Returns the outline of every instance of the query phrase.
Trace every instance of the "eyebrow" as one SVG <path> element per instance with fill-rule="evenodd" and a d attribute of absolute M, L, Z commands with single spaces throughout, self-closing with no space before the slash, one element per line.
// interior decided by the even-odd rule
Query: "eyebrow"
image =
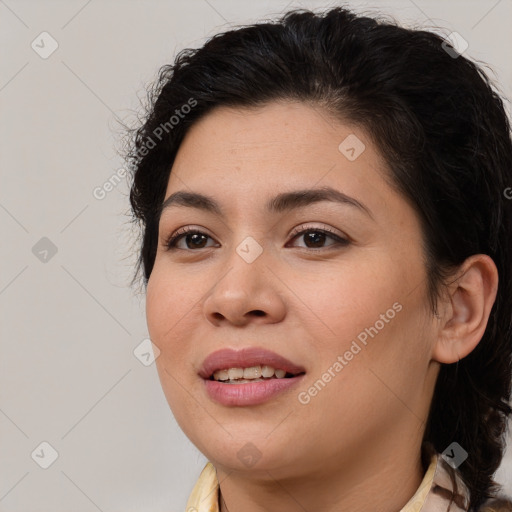
<path fill-rule="evenodd" d="M 369 208 L 359 201 L 352 197 L 347 195 L 342 192 L 330 187 L 324 187 L 320 188 L 299 190 L 281 193 L 267 201 L 265 207 L 268 212 L 273 213 L 281 213 L 323 201 L 328 201 L 350 206 L 363 212 L 373 219 L 374 218 Z M 158 221 L 163 212 L 172 206 L 176 206 L 194 208 L 212 213 L 225 218 L 225 214 L 219 204 L 211 197 L 195 192 L 189 192 L 182 190 L 171 194 L 162 204 L 157 215 Z"/>

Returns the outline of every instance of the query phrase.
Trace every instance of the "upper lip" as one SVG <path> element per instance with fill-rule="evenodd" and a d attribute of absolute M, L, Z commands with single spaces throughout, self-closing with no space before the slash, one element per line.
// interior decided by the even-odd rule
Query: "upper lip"
<path fill-rule="evenodd" d="M 259 365 L 267 365 L 277 369 L 283 369 L 288 373 L 295 374 L 304 373 L 305 369 L 301 366 L 295 364 L 284 357 L 278 354 L 263 348 L 255 347 L 250 347 L 237 350 L 229 349 L 220 349 L 208 355 L 203 362 L 198 374 L 204 379 L 209 379 L 215 371 L 224 369 L 235 368 L 246 368 Z"/>

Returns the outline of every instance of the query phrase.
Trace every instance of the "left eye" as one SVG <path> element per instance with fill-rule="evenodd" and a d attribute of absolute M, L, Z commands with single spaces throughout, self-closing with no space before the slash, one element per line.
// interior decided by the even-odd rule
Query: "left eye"
<path fill-rule="evenodd" d="M 204 243 L 210 236 L 203 232 L 192 228 L 185 228 L 180 232 L 173 234 L 165 243 L 166 250 L 171 250 L 180 249 L 185 250 L 194 248 L 199 249 L 207 247 Z M 327 238 L 336 241 L 329 246 L 338 245 L 345 246 L 349 244 L 348 240 L 326 229 L 314 228 L 310 228 L 296 232 L 292 235 L 292 240 L 303 237 L 306 244 L 306 248 L 321 248 Z M 177 245 L 184 237 L 186 247 L 177 247 Z M 192 247 L 188 246 L 192 243 Z M 312 244 L 311 246 L 307 244 Z"/>
<path fill-rule="evenodd" d="M 317 228 L 311 228 L 304 230 L 297 233 L 293 236 L 293 239 L 303 237 L 306 244 L 313 243 L 313 247 L 306 245 L 307 248 L 322 248 L 321 246 L 324 242 L 326 238 L 330 238 L 336 242 L 336 243 L 329 245 L 341 245 L 343 246 L 348 245 L 349 241 L 348 240 L 337 235 L 328 230 L 321 229 Z"/>

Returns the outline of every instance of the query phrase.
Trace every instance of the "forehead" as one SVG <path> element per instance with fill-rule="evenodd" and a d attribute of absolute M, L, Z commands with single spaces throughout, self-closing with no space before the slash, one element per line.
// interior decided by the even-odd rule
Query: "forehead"
<path fill-rule="evenodd" d="M 195 123 L 190 129 L 182 142 L 175 159 L 172 171 L 190 179 L 208 174 L 209 178 L 216 177 L 220 179 L 229 174 L 231 179 L 236 171 L 241 171 L 244 179 L 254 181 L 260 176 L 266 179 L 270 173 L 275 180 L 284 175 L 314 179 L 328 173 L 331 180 L 341 173 L 358 181 L 375 180 L 385 167 L 385 162 L 363 130 L 352 124 L 346 124 L 334 119 L 321 108 L 297 102 L 281 101 L 254 108 L 217 107 Z"/>
<path fill-rule="evenodd" d="M 280 191 L 325 187 L 332 187 L 365 203 L 373 211 L 396 209 L 399 214 L 404 205 L 402 198 L 388 183 L 385 161 L 362 128 L 335 119 L 319 107 L 297 102 L 281 101 L 254 108 L 217 107 L 200 119 L 189 129 L 177 153 L 168 182 L 165 198 L 177 191 L 183 190 L 216 196 L 220 202 L 242 207 L 252 204 L 261 208 Z"/>

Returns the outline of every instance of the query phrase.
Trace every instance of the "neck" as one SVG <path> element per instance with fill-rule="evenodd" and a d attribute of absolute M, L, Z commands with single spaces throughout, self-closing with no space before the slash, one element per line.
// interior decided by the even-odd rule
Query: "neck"
<path fill-rule="evenodd" d="M 262 470 L 256 476 L 229 470 L 217 469 L 218 478 L 222 483 L 219 502 L 221 512 L 265 512 L 269 510 L 284 510 L 292 512 L 302 512 L 313 509 L 317 512 L 336 512 L 340 510 L 349 510 L 353 512 L 366 512 L 370 510 L 381 512 L 395 512 L 402 509 L 414 494 L 420 485 L 424 475 L 419 446 L 412 457 L 410 452 L 397 448 L 386 453 L 367 450 L 354 455 L 346 464 L 340 465 L 340 457 L 334 457 L 315 468 L 306 463 L 307 473 L 291 476 L 287 470 Z M 369 457 L 365 462 L 363 456 Z"/>

